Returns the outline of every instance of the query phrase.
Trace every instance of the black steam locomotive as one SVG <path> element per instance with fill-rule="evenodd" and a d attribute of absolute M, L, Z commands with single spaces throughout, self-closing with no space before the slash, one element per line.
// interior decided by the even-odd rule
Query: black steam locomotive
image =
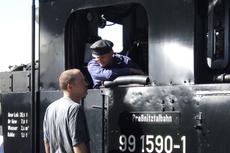
<path fill-rule="evenodd" d="M 107 82 L 99 89 L 92 89 L 91 85 L 83 104 L 87 120 L 87 124 L 90 137 L 90 153 L 230 153 L 230 84 L 230 49 L 230 31 L 229 26 L 230 5 L 228 0 L 39 0 L 39 65 L 37 70 L 32 63 L 32 71 L 0 72 L 0 96 L 5 153 L 43 153 L 42 128 L 43 115 L 46 108 L 51 102 L 63 96 L 58 87 L 58 76 L 63 70 L 73 68 L 80 68 L 89 81 L 91 79 L 86 67 L 91 56 L 89 45 L 100 37 L 98 30 L 116 24 L 122 26 L 122 36 L 123 48 L 120 53 L 130 56 L 145 72 L 146 76 L 127 76 L 118 78 L 111 82 Z"/>

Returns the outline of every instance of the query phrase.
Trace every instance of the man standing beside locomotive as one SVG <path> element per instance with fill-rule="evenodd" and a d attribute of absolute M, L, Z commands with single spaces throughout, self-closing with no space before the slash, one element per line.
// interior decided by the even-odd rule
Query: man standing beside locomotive
<path fill-rule="evenodd" d="M 88 62 L 88 70 L 92 78 L 94 84 L 94 88 L 99 88 L 101 85 L 103 81 L 111 81 L 118 77 L 119 76 L 132 75 L 139 74 L 137 75 L 142 75 L 144 74 L 139 68 L 129 57 L 117 54 L 114 54 L 113 51 L 112 46 L 113 48 L 113 44 L 111 41 L 107 40 L 99 40 L 90 46 L 90 48 L 92 51 L 92 56 L 95 58 Z"/>
<path fill-rule="evenodd" d="M 87 92 L 87 83 L 85 82 L 83 74 L 77 69 L 72 69 L 62 72 L 59 78 L 59 83 L 60 87 L 63 91 L 64 96 L 49 105 L 46 111 L 43 124 L 44 140 L 45 149 L 46 153 L 88 153 L 87 145 L 89 138 L 86 130 L 85 119 L 83 111 L 79 101 L 86 96 Z"/>

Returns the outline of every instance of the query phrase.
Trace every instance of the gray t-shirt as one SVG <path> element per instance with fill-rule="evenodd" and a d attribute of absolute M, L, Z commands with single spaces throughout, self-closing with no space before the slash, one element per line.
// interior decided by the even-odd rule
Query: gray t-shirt
<path fill-rule="evenodd" d="M 45 114 L 43 123 L 44 141 L 49 142 L 51 153 L 73 153 L 73 146 L 80 143 L 85 142 L 87 142 L 89 138 L 88 137 L 86 127 L 84 114 L 81 105 L 73 101 L 69 98 L 63 97 L 49 105 L 47 109 Z"/>

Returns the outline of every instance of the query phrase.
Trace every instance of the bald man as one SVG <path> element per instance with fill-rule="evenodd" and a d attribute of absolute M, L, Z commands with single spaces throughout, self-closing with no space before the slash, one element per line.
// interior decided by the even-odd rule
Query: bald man
<path fill-rule="evenodd" d="M 44 139 L 45 151 L 47 153 L 87 153 L 87 144 L 89 140 L 88 134 L 87 134 L 84 114 L 82 108 L 80 104 L 81 99 L 86 96 L 87 92 L 87 84 L 83 75 L 78 69 L 71 69 L 65 71 L 60 75 L 59 80 L 59 85 L 63 92 L 63 97 L 55 101 L 49 105 L 45 113 L 43 124 Z"/>

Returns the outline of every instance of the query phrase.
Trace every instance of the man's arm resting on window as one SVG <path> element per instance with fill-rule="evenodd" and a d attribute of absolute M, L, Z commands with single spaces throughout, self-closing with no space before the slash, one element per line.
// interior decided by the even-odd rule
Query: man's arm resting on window
<path fill-rule="evenodd" d="M 85 144 L 85 143 L 81 143 L 73 146 L 74 153 L 89 153 L 87 152 L 87 148 Z"/>
<path fill-rule="evenodd" d="M 50 147 L 48 142 L 44 140 L 45 152 L 46 153 L 50 153 Z"/>
<path fill-rule="evenodd" d="M 112 80 L 118 77 L 119 76 L 128 75 L 129 73 L 129 68 L 125 68 L 127 67 L 123 68 L 113 68 L 109 69 L 99 68 L 92 70 L 94 71 L 89 71 L 94 78 L 102 81 L 111 80 Z"/>

